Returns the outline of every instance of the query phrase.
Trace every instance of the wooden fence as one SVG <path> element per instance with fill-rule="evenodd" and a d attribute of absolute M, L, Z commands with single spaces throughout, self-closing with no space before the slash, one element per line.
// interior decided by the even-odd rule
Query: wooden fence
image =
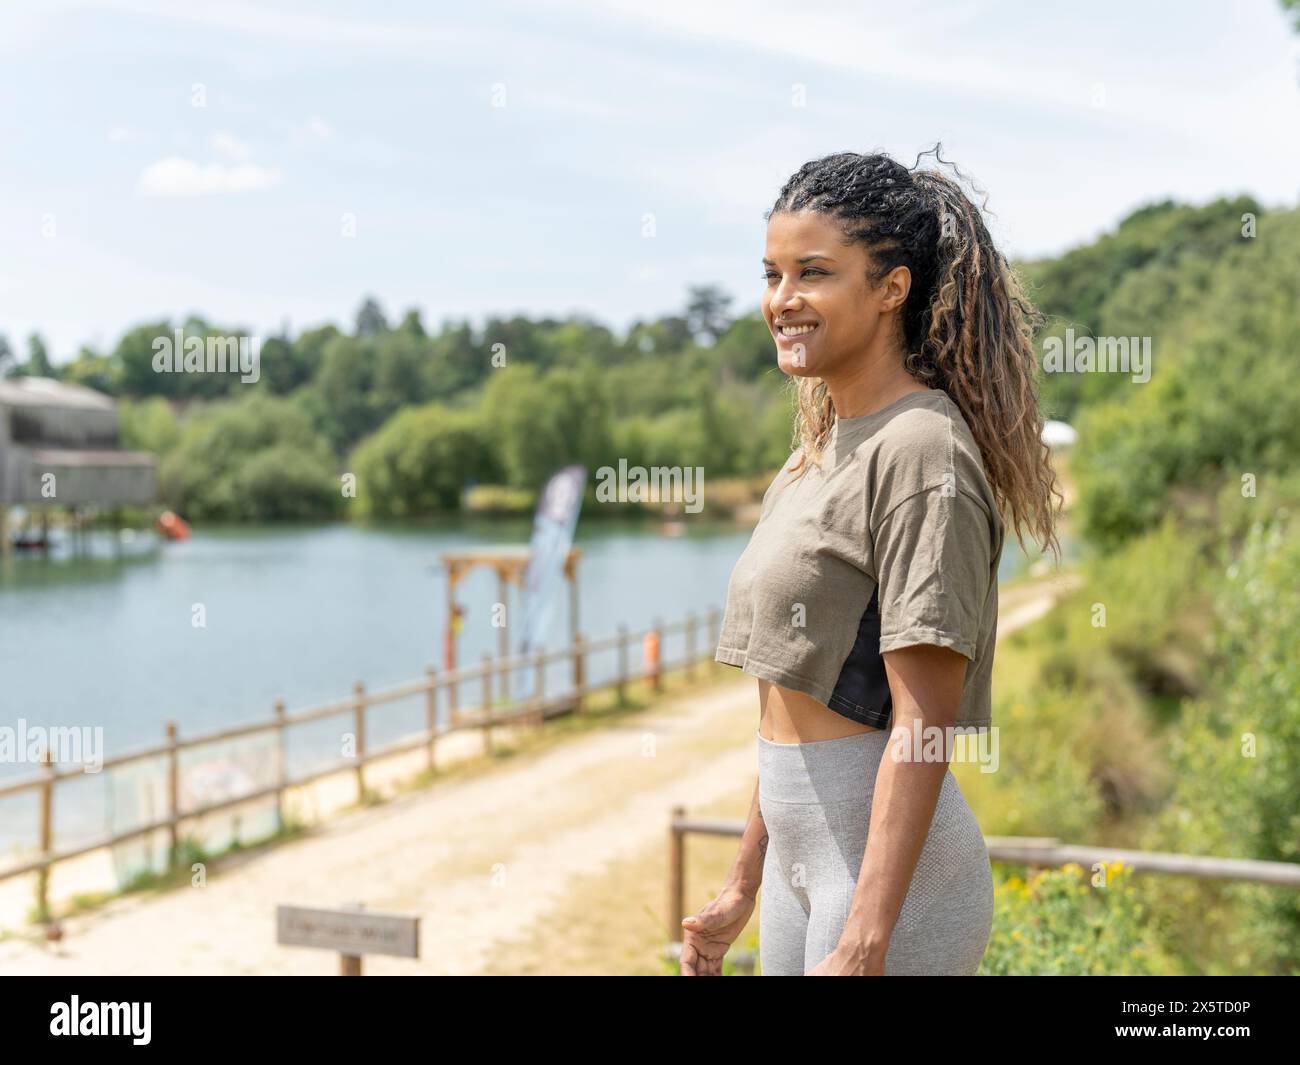
<path fill-rule="evenodd" d="M 0 870 L 0 880 L 38 872 L 38 908 L 47 912 L 49 871 L 57 863 L 166 830 L 169 834 L 168 864 L 173 867 L 178 859 L 183 822 L 255 801 L 274 797 L 277 823 L 282 825 L 285 791 L 349 769 L 356 774 L 358 798 L 366 796 L 365 767 L 373 762 L 425 747 L 429 772 L 434 772 L 437 739 L 452 732 L 480 728 L 488 751 L 492 750 L 492 727 L 511 724 L 543 725 L 548 718 L 581 711 L 584 697 L 598 690 L 616 689 L 619 704 L 626 700 L 626 685 L 632 680 L 631 649 L 639 640 L 643 647 L 643 674 L 654 690 L 662 690 L 662 671 L 681 667 L 689 681 L 700 664 L 712 665 L 721 613 L 715 606 L 702 617 L 691 611 L 684 620 L 632 632 L 621 624 L 615 636 L 589 643 L 579 634 L 568 648 L 501 658 L 486 653 L 481 664 L 439 673 L 430 666 L 419 680 L 371 693 L 358 681 L 350 697 L 324 706 L 289 713 L 282 699 L 275 703 L 271 719 L 180 739 L 175 721 L 166 723 L 165 743 L 103 760 L 101 771 L 159 758 L 166 758 L 167 815 L 136 827 L 63 848 L 55 846 L 54 815 L 56 794 L 60 783 L 84 777 L 84 766 L 58 767 L 46 753 L 39 775 L 0 784 L 0 799 L 34 791 L 39 794 L 38 851 Z M 181 809 L 181 752 L 270 732 L 276 733 L 277 777 L 272 785 L 187 809 Z M 287 773 L 289 729 L 333 717 L 351 718 L 355 756 L 295 777 Z M 380 748 L 366 746 L 368 712 L 376 707 L 422 695 L 425 701 L 426 728 Z M 524 701 L 494 701 L 493 691 L 512 674 L 527 669 L 535 670 L 534 694 Z M 618 656 L 612 680 L 596 684 L 586 681 L 590 656 L 614 650 Z M 545 686 L 546 665 L 567 659 L 571 665 L 572 687 L 548 695 Z M 481 684 L 481 701 L 471 709 L 460 705 L 460 686 L 471 681 Z M 682 653 L 674 660 L 660 653 L 666 637 L 680 632 L 684 636 Z M 438 722 L 439 696 L 446 697 L 449 714 L 444 726 Z"/>

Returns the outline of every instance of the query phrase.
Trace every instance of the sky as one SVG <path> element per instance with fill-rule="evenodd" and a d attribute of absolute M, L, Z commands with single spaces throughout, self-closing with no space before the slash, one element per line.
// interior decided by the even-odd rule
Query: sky
<path fill-rule="evenodd" d="M 1276 1 L 1039 3 L 705 2 L 698 0 L 530 0 L 526 3 L 218 3 L 183 0 L 0 1 L 0 328 L 20 355 L 38 330 L 58 363 L 85 345 L 110 351 L 125 330 L 142 322 L 197 313 L 220 326 L 260 333 L 352 322 L 361 299 L 373 294 L 392 318 L 418 307 L 427 326 L 494 315 L 591 316 L 622 332 L 634 321 L 682 311 L 690 285 L 715 284 L 733 297 L 735 314 L 758 308 L 767 212 L 785 180 L 806 161 L 835 152 L 884 150 L 906 164 L 935 143 L 986 191 L 991 230 L 1012 257 L 1048 256 L 1096 238 L 1139 205 L 1170 197 L 1193 203 L 1246 192 L 1275 207 L 1295 206 L 1300 195 L 1300 41 Z"/>

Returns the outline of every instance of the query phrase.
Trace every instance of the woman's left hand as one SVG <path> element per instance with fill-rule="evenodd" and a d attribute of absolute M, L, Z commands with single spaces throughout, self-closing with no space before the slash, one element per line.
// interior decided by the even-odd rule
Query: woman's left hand
<path fill-rule="evenodd" d="M 811 976 L 884 976 L 884 951 L 869 953 L 846 949 L 842 945 L 837 947 L 830 954 L 804 975 Z"/>

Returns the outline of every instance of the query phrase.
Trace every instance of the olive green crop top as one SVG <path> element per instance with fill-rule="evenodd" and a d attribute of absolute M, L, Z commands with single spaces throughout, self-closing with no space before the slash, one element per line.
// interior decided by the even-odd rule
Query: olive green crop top
<path fill-rule="evenodd" d="M 882 653 L 919 643 L 949 647 L 969 659 L 956 726 L 991 726 L 991 677 L 997 626 L 997 575 L 1005 530 L 976 444 L 956 403 L 941 389 L 910 393 L 878 412 L 836 422 L 821 462 L 791 481 L 789 472 L 803 449 L 795 451 L 764 493 L 759 522 L 731 574 L 715 659 L 754 676 L 805 693 L 844 716 L 878 728 L 891 726 L 892 704 Z"/>

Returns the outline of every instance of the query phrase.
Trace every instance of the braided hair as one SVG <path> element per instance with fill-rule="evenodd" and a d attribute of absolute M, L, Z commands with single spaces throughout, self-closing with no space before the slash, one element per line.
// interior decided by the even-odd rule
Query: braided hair
<path fill-rule="evenodd" d="M 1022 524 L 1060 559 L 1051 496 L 1059 498 L 1048 447 L 1042 440 L 1043 418 L 1039 409 L 1033 335 L 1042 320 L 1022 290 L 1017 274 L 995 246 L 978 209 L 955 179 L 936 170 L 917 169 L 923 156 L 932 154 L 961 180 L 965 176 L 941 156 L 938 144 L 907 168 L 885 154 L 836 153 L 804 164 L 785 184 L 766 218 L 779 212 L 813 211 L 829 215 L 848 241 L 866 247 L 872 286 L 900 265 L 909 268 L 912 284 L 901 312 L 905 370 L 923 384 L 946 391 L 961 411 L 977 443 L 995 499 L 1011 520 L 1023 548 Z M 806 471 L 805 458 L 818 466 L 836 417 L 825 381 L 800 376 L 793 446 L 803 445 L 803 454 L 791 471 Z"/>

